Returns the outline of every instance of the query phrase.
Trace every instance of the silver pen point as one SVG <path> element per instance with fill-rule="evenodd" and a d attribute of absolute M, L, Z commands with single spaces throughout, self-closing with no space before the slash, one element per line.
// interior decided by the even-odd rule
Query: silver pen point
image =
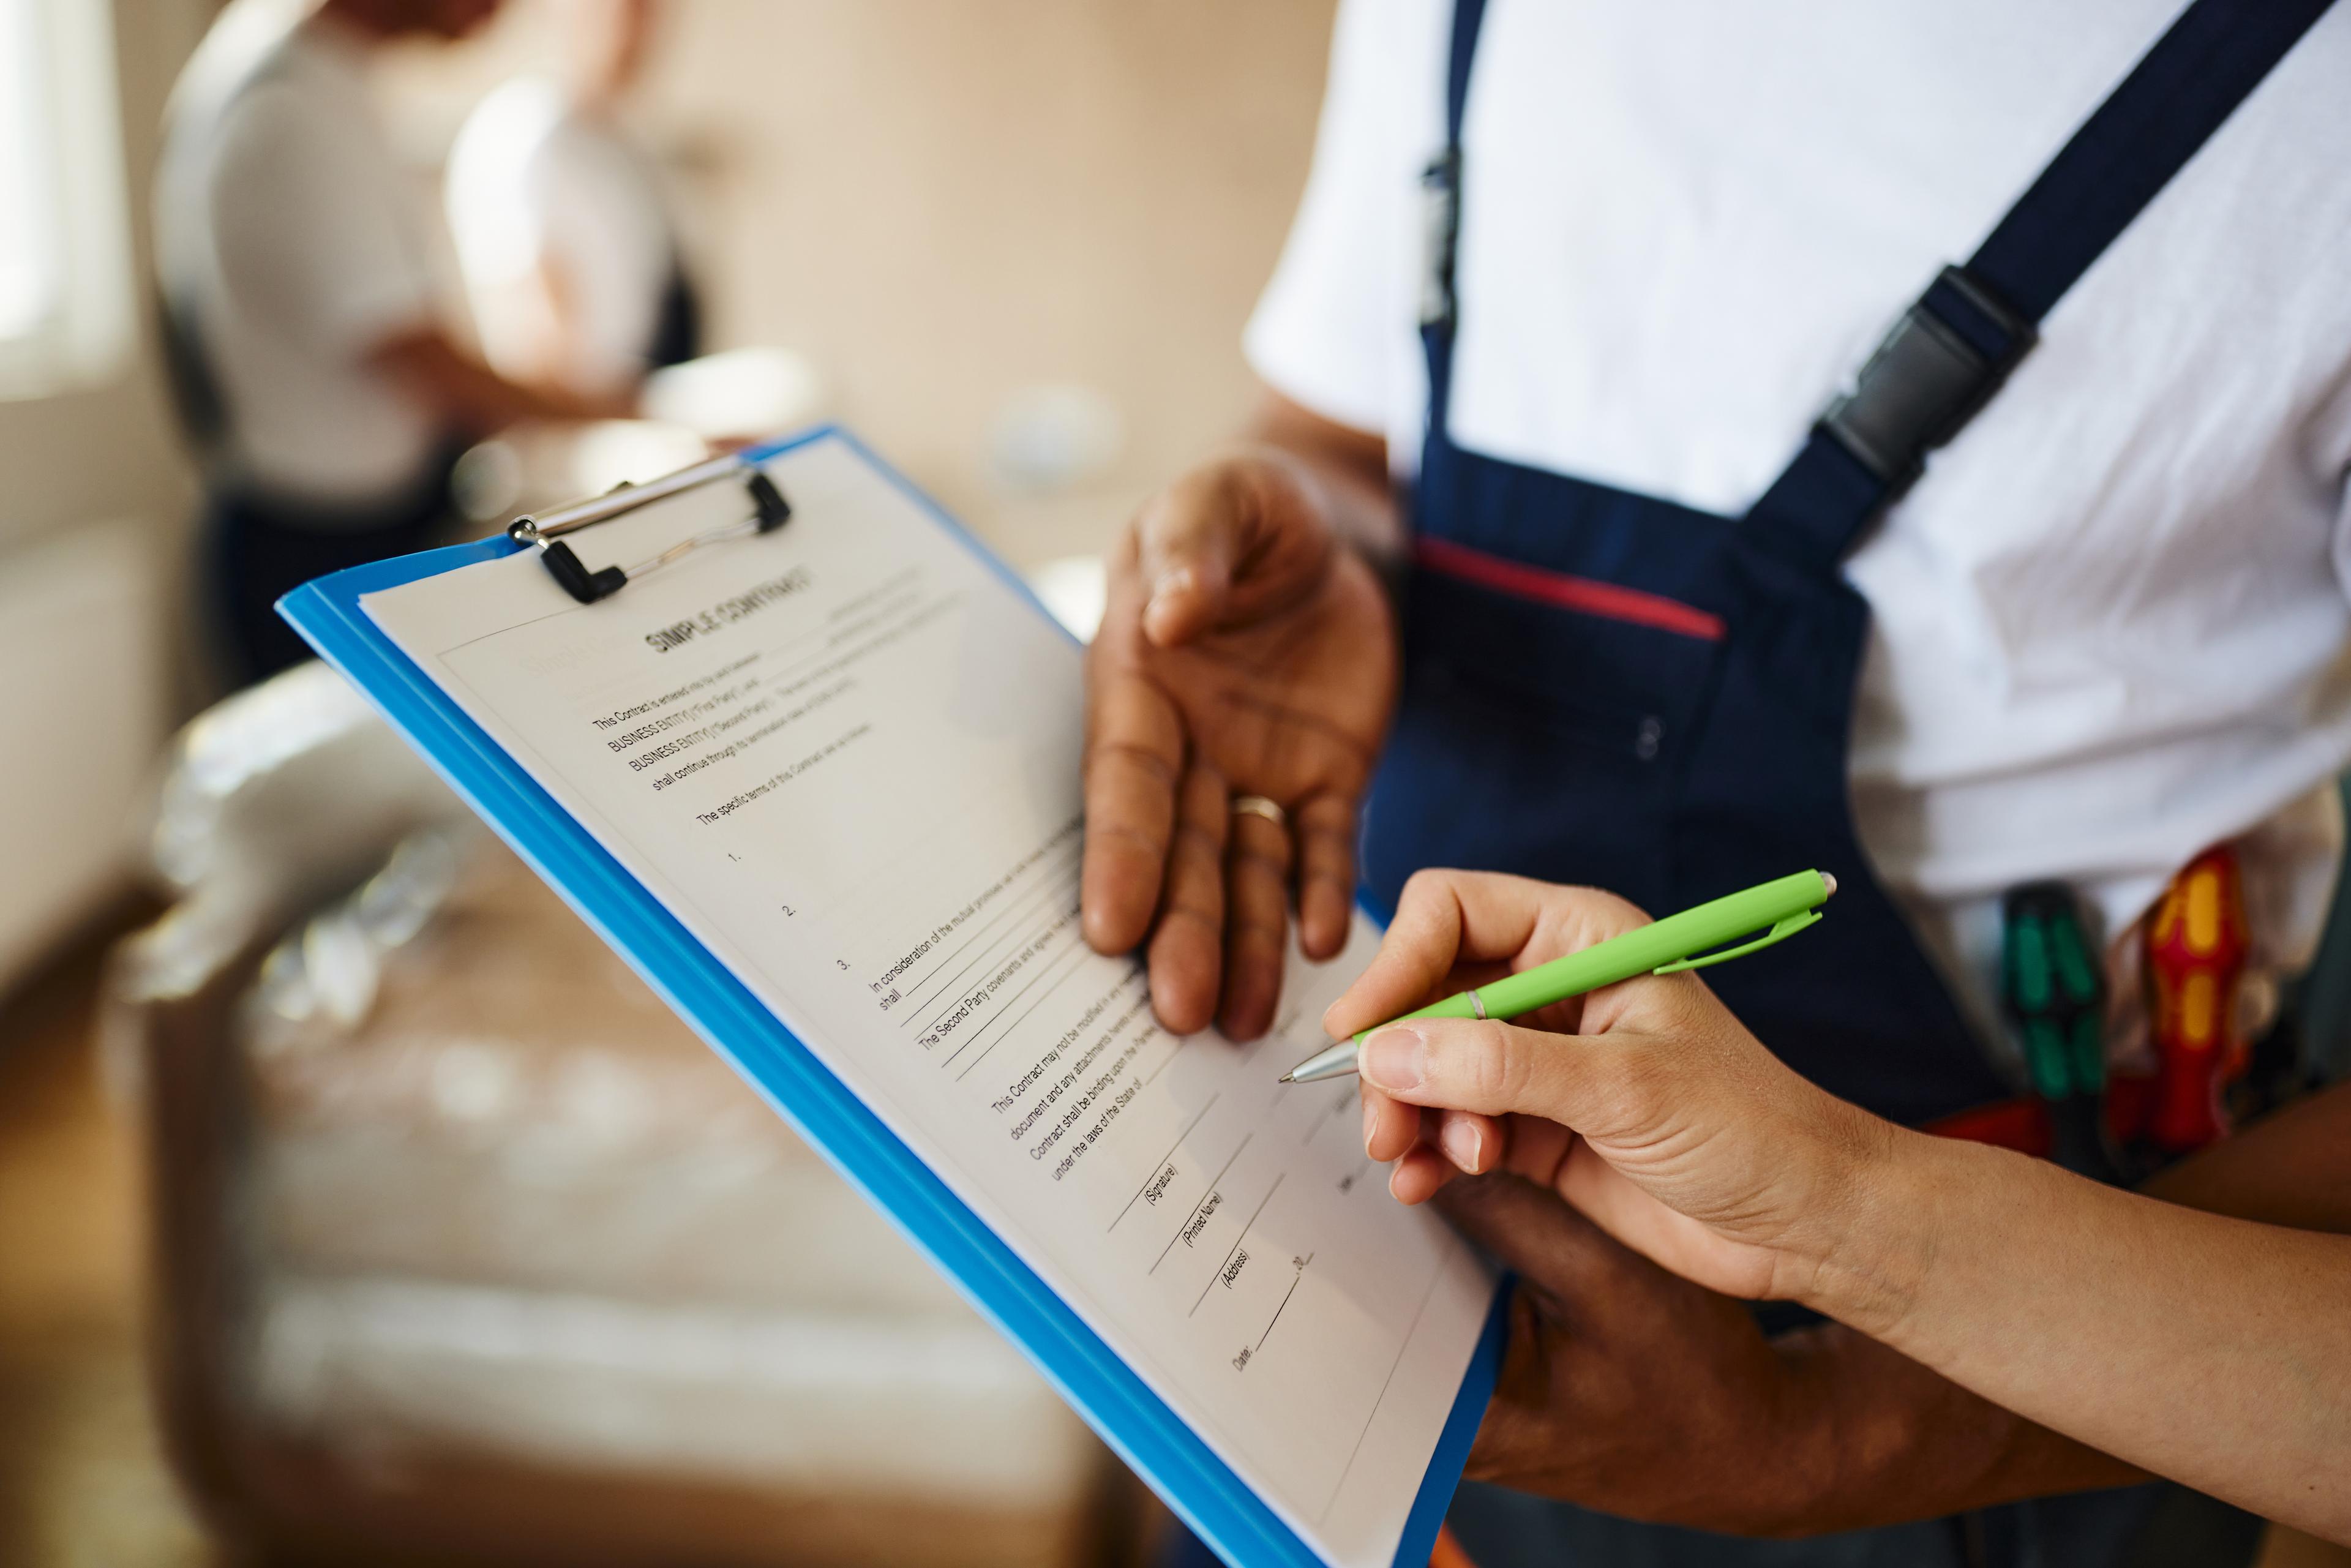
<path fill-rule="evenodd" d="M 1290 1070 L 1280 1082 L 1297 1084 L 1311 1083 L 1353 1073 L 1356 1071 L 1357 1049 L 1350 1039 L 1333 1044 Z"/>

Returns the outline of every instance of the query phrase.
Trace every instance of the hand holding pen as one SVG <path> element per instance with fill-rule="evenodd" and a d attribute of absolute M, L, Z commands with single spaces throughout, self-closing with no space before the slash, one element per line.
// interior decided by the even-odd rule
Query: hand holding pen
<path fill-rule="evenodd" d="M 1690 973 L 1651 974 L 1662 960 L 1645 951 L 1632 978 L 1553 1001 L 1509 1021 L 1468 1016 L 1406 1018 L 1370 1032 L 1362 1048 L 1366 1152 L 1394 1165 L 1389 1188 L 1405 1203 L 1425 1202 L 1457 1174 L 1508 1170 L 1552 1189 L 1627 1244 L 1709 1288 L 1748 1297 L 1798 1295 L 1838 1249 L 1843 1162 L 1877 1123 L 1782 1066 Z M 1342 1040 L 1436 993 L 1479 988 L 1637 933 L 1665 926 L 1613 895 L 1491 873 L 1429 872 L 1408 883 L 1378 957 L 1325 1015 L 1324 1026 Z M 1714 936 L 1705 947 L 1795 915 L 1804 905 Z"/>
<path fill-rule="evenodd" d="M 2045 1461 L 2108 1482 L 2110 1458 L 2351 1541 L 2351 1504 L 2308 1478 L 2343 1474 L 2351 1446 L 2334 1395 L 2351 1380 L 2351 1328 L 2340 1308 L 2351 1259 L 2340 1216 L 2306 1200 L 2343 1169 L 2351 1088 L 2315 1097 L 2232 1142 L 2238 1152 L 2258 1137 L 2309 1175 L 2279 1221 L 2275 1197 L 2212 1152 L 2167 1173 L 2162 1198 L 2121 1190 L 2008 1150 L 1901 1128 L 1828 1094 L 1775 1059 L 1692 974 L 1640 976 L 1506 1021 L 1471 1018 L 1408 1018 L 1372 1030 L 1362 1050 L 1366 1151 L 1395 1165 L 1390 1189 L 1407 1203 L 1437 1197 L 1449 1218 L 1522 1279 L 1511 1352 L 1469 1466 L 1472 1476 L 1555 1496 L 1589 1497 L 1596 1456 L 1576 1443 L 1593 1406 L 1625 1386 L 1615 1362 L 1582 1353 L 1614 1337 L 1618 1361 L 1644 1362 L 1637 1389 L 1651 1400 L 1703 1399 L 1717 1416 L 1760 1411 L 1750 1438 L 1791 1447 L 1841 1422 L 1731 1303 L 1645 1274 L 1625 1248 L 1715 1293 L 1798 1301 L 1884 1348 L 1872 1378 L 1948 1378 L 1944 1409 L 1982 1401 L 2022 1418 L 2006 1438 L 2081 1444 Z M 1409 883 L 1378 958 L 1324 1019 L 1334 1031 L 1364 1029 L 1436 992 L 1477 987 L 1650 926 L 1636 909 L 1607 894 L 1491 874 L 1432 872 Z M 1645 1345 L 1675 1338 L 1707 1348 L 1696 1355 L 1646 1357 Z"/>

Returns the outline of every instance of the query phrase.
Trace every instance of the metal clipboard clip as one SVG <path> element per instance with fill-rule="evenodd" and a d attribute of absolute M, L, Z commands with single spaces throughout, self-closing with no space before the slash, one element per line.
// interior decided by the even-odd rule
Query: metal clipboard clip
<path fill-rule="evenodd" d="M 566 504 L 541 516 L 517 517 L 505 531 L 517 542 L 535 547 L 551 578 L 580 603 L 592 603 L 613 594 L 632 580 L 670 563 L 701 547 L 770 532 L 781 528 L 793 515 L 789 502 L 765 472 L 731 453 L 641 484 L 625 483 L 600 497 Z M 635 565 L 590 570 L 560 536 L 605 522 L 651 504 L 740 474 L 754 509 L 751 517 L 705 529 Z"/>

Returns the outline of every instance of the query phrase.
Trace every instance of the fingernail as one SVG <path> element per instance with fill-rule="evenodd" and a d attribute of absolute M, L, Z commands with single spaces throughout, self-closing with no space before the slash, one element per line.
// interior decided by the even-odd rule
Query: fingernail
<path fill-rule="evenodd" d="M 1395 1026 L 1383 1029 L 1367 1039 L 1359 1056 L 1359 1072 L 1382 1091 L 1400 1094 L 1418 1090 L 1424 1082 L 1426 1042 L 1420 1032 L 1407 1027 Z"/>
<path fill-rule="evenodd" d="M 1151 604 L 1153 608 L 1161 607 L 1175 595 L 1190 591 L 1196 583 L 1194 570 L 1187 565 L 1164 570 L 1156 576 L 1152 585 Z"/>
<path fill-rule="evenodd" d="M 1367 1100 L 1363 1106 L 1363 1140 L 1368 1148 L 1376 1123 L 1376 1107 Z"/>
<path fill-rule="evenodd" d="M 1457 1167 L 1466 1172 L 1476 1172 L 1480 1160 L 1483 1140 L 1482 1132 L 1477 1124 L 1467 1121 L 1457 1120 L 1447 1123 L 1440 1134 L 1441 1146 L 1447 1156 Z"/>

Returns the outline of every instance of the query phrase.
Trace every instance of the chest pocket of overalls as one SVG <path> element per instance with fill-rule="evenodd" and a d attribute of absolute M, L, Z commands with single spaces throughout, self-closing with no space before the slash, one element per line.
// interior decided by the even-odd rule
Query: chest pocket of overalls
<path fill-rule="evenodd" d="M 1366 822 L 1366 870 L 1374 891 L 1390 901 L 1411 871 L 1431 864 L 1502 871 L 1553 881 L 1604 885 L 1654 908 L 1668 901 L 1671 868 L 1660 862 L 1681 771 L 1711 689 L 1725 628 L 1719 617 L 1678 600 L 1432 538 L 1421 539 L 1405 607 L 1405 679 L 1394 738 L 1386 749 Z"/>

